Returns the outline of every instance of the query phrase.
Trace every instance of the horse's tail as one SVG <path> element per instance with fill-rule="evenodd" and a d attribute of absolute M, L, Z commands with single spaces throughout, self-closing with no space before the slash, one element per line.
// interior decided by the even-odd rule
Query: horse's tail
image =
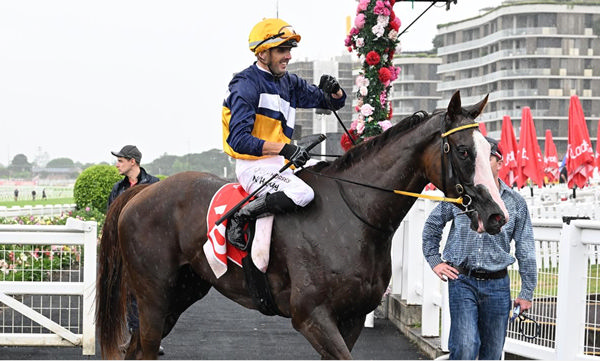
<path fill-rule="evenodd" d="M 127 295 L 123 278 L 123 255 L 120 249 L 118 233 L 118 219 L 125 204 L 147 186 L 139 185 L 131 188 L 116 198 L 108 210 L 102 232 L 98 257 L 99 266 L 97 284 L 96 307 L 96 322 L 102 356 L 105 359 L 113 359 L 122 358 L 119 347 L 125 341 L 124 334 L 126 323 L 126 303 Z"/>

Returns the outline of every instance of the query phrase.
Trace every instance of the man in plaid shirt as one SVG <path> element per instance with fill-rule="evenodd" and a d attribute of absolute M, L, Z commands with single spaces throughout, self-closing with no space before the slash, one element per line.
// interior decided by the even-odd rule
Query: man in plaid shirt
<path fill-rule="evenodd" d="M 486 137 L 491 145 L 490 163 L 502 199 L 509 213 L 509 221 L 498 234 L 478 233 L 470 228 L 470 219 L 451 203 L 442 202 L 435 207 L 426 221 L 423 232 L 423 252 L 427 261 L 437 276 L 448 282 L 451 325 L 449 340 L 450 359 L 501 359 L 511 305 L 510 284 L 507 267 L 516 261 L 510 253 L 510 241 L 515 240 L 515 255 L 518 262 L 522 284 L 520 292 L 513 305 L 520 306 L 521 312 L 531 308 L 534 290 L 537 282 L 537 271 L 532 224 L 525 200 L 519 193 L 513 190 L 498 178 L 498 172 L 502 164 L 502 155 L 496 140 Z M 445 225 L 450 220 L 452 223 L 442 256 L 440 252 L 440 243 Z"/>

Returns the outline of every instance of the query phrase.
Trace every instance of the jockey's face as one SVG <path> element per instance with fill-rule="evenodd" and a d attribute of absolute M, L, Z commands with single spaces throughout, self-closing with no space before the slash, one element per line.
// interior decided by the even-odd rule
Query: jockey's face
<path fill-rule="evenodd" d="M 276 47 L 264 51 L 258 56 L 259 61 L 267 67 L 275 77 L 281 77 L 286 73 L 288 64 L 291 59 L 291 47 Z"/>

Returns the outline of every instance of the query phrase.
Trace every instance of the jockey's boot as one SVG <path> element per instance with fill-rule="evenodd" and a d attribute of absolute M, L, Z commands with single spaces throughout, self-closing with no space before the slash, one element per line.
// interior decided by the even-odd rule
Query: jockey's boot
<path fill-rule="evenodd" d="M 246 250 L 247 244 L 244 239 L 244 227 L 248 222 L 269 211 L 266 201 L 266 194 L 260 196 L 247 204 L 237 211 L 233 216 L 229 218 L 226 233 L 227 239 L 232 245 L 241 250 Z"/>
<path fill-rule="evenodd" d="M 262 216 L 285 213 L 297 210 L 299 208 L 282 190 L 274 193 L 262 195 L 247 204 L 239 210 L 231 217 L 229 218 L 226 233 L 227 239 L 232 245 L 241 250 L 246 250 L 247 244 L 244 240 L 244 226 L 251 221 Z"/>

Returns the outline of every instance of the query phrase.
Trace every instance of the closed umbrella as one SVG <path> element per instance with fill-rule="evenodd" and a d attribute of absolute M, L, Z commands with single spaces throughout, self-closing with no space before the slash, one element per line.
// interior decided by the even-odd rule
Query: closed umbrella
<path fill-rule="evenodd" d="M 594 165 L 594 155 L 585 118 L 579 99 L 576 95 L 572 95 L 570 100 L 568 124 L 568 140 L 567 153 L 568 155 L 566 164 L 568 176 L 568 187 L 572 189 L 575 185 L 580 188 L 584 187 L 589 177 L 592 176 Z"/>
<path fill-rule="evenodd" d="M 552 134 L 550 129 L 547 129 L 545 135 L 545 141 L 544 164 L 544 174 L 547 179 L 548 183 L 557 183 L 559 180 L 559 165 L 557 152 L 555 144 L 553 140 Z"/>
<path fill-rule="evenodd" d="M 599 172 L 600 172 L 600 119 L 598 122 L 597 135 L 596 148 L 595 161 L 595 165 Z"/>
<path fill-rule="evenodd" d="M 541 188 L 543 185 L 543 159 L 537 138 L 535 128 L 530 109 L 529 107 L 523 107 L 522 111 L 521 128 L 517 156 L 517 162 L 519 171 L 522 176 L 516 181 L 519 188 L 525 185 L 527 177 Z"/>
<path fill-rule="evenodd" d="M 512 187 L 517 180 L 518 176 L 517 161 L 516 163 L 517 142 L 510 116 L 506 115 L 503 118 L 499 147 L 503 154 L 503 164 L 499 172 L 499 178 L 503 180 L 508 185 Z"/>
<path fill-rule="evenodd" d="M 482 135 L 487 136 L 487 131 L 485 123 L 481 122 L 479 122 L 479 129 L 482 134 Z"/>

